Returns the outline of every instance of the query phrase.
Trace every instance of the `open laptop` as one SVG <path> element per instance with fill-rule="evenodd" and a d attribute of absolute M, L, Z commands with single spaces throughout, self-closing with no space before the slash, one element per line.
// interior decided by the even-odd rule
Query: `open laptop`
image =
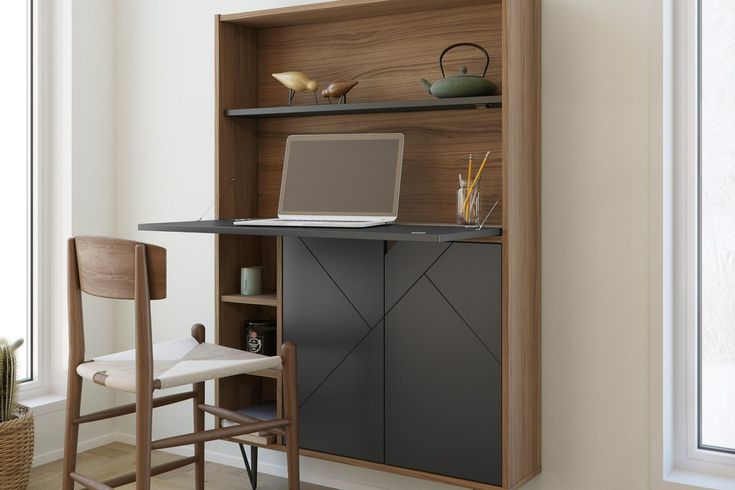
<path fill-rule="evenodd" d="M 251 219 L 235 220 L 234 225 L 253 226 L 300 226 L 323 227 L 368 227 L 390 223 L 396 220 L 398 211 L 404 140 L 404 135 L 399 133 L 293 135 L 287 138 L 277 219 Z"/>

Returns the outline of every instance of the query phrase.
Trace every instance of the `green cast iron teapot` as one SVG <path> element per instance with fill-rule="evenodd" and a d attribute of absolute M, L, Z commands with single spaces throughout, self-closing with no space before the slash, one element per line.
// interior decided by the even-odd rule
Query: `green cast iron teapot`
<path fill-rule="evenodd" d="M 420 82 L 429 94 L 439 98 L 467 97 L 496 95 L 497 91 L 496 84 L 485 78 L 488 68 L 490 60 L 489 55 L 485 49 L 478 45 L 473 43 L 458 43 L 445 48 L 439 58 L 439 64 L 442 74 L 442 79 L 437 81 L 432 84 L 422 78 Z M 486 61 L 482 76 L 469 74 L 468 75 L 466 66 L 462 66 L 458 74 L 446 77 L 443 65 L 443 57 L 449 50 L 460 46 L 467 46 L 474 47 L 482 51 L 485 55 Z"/>

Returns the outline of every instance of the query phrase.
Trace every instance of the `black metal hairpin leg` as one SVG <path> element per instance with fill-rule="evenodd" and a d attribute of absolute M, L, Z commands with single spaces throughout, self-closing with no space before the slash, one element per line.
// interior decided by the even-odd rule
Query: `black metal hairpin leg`
<path fill-rule="evenodd" d="M 250 483 L 253 490 L 256 490 L 257 486 L 257 482 L 258 450 L 258 446 L 250 446 L 251 451 L 251 455 L 250 459 L 252 462 L 252 468 L 249 461 L 243 444 L 239 444 L 240 451 L 244 462 Z"/>

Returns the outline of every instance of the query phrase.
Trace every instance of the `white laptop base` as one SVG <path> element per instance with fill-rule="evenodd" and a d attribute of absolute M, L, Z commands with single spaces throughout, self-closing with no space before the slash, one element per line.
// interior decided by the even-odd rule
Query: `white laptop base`
<path fill-rule="evenodd" d="M 252 226 L 283 226 L 306 227 L 329 227 L 352 228 L 362 228 L 378 226 L 392 223 L 392 221 L 363 221 L 341 220 L 304 220 L 282 219 L 276 218 L 274 219 L 249 219 L 235 220 L 233 225 Z"/>

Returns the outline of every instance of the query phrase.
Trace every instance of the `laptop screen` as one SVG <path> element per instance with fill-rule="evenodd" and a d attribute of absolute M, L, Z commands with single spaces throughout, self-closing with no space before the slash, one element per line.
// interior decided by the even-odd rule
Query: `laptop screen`
<path fill-rule="evenodd" d="M 396 133 L 384 134 L 308 135 L 292 135 L 287 140 L 278 216 L 306 215 L 335 216 L 380 216 L 393 217 L 397 216 L 403 145 L 403 135 Z"/>

